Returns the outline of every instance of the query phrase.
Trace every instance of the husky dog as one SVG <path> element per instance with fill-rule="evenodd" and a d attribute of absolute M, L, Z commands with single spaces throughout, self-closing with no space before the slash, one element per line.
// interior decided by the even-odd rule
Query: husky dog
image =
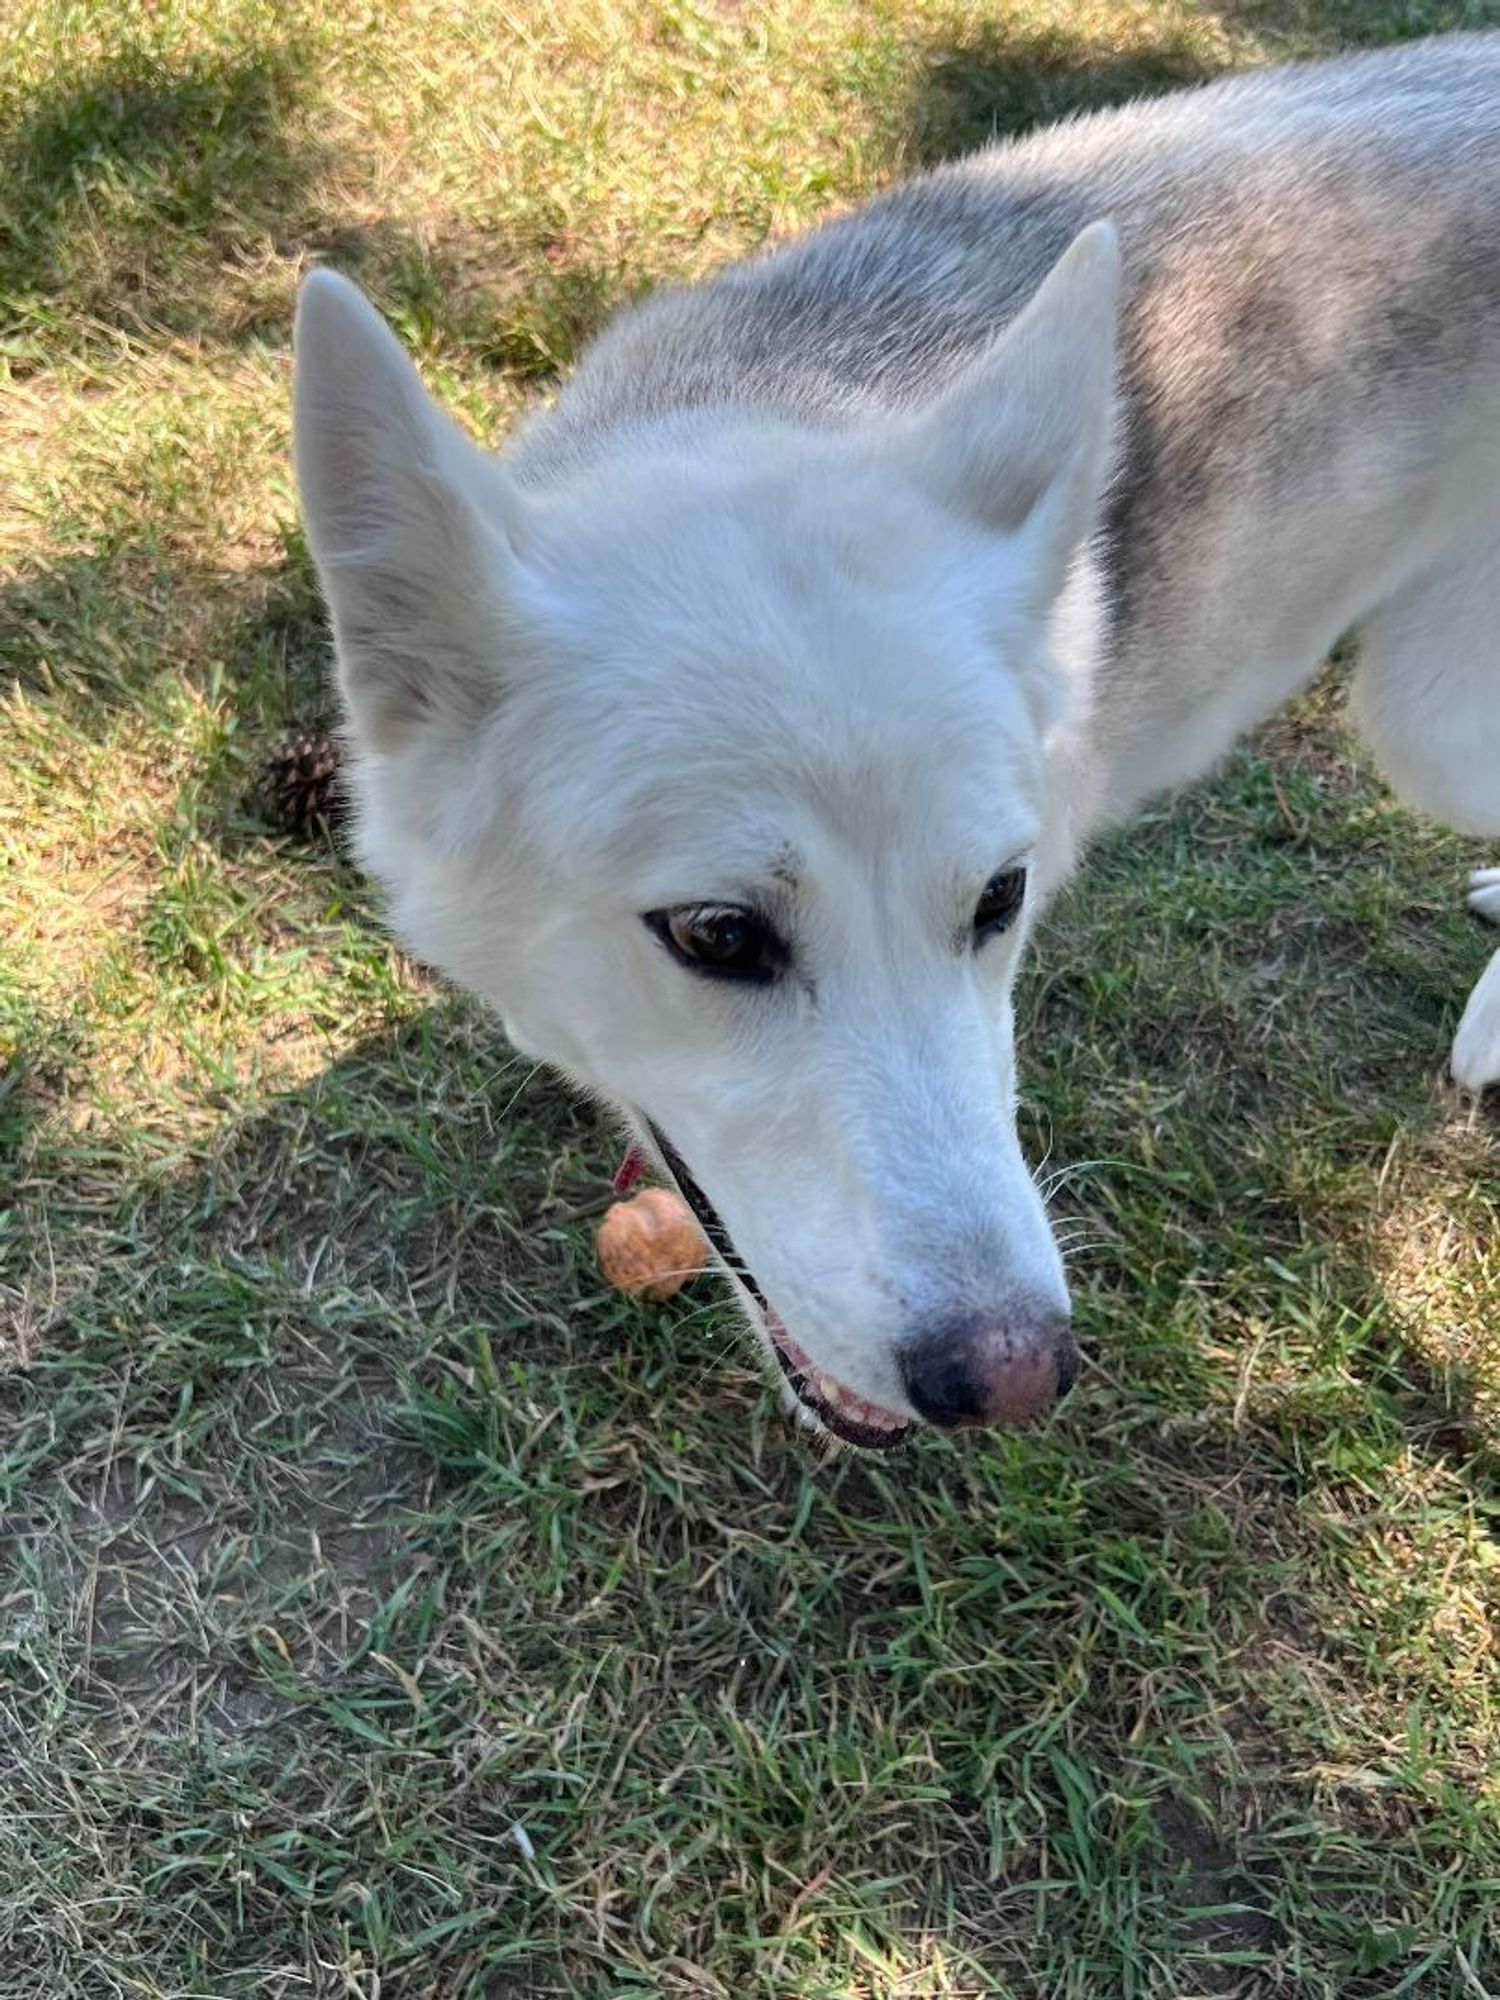
<path fill-rule="evenodd" d="M 331 612 L 353 759 L 359 847 L 411 946 L 496 1007 L 514 1044 L 616 1105 L 698 1213 L 793 1409 L 846 1442 L 891 1448 L 919 1424 L 1017 1423 L 1048 1408 L 1076 1374 L 1063 1268 L 1015 1133 L 1011 987 L 1028 931 L 1091 835 L 1199 773 L 1304 684 L 1349 627 L 1363 638 L 1351 705 L 1357 727 L 1404 800 L 1475 836 L 1500 836 L 1500 36 L 1472 35 L 1237 78 L 1001 143 L 911 182 L 788 247 L 620 315 L 500 459 L 484 454 L 431 401 L 397 342 L 349 283 L 317 271 L 303 285 L 296 330 L 296 461 L 309 538 Z M 1472 1088 L 1500 1076 L 1500 954 L 1464 1016 L 1453 1069 Z M 1475 878 L 1475 906 L 1500 919 L 1500 870 Z"/>

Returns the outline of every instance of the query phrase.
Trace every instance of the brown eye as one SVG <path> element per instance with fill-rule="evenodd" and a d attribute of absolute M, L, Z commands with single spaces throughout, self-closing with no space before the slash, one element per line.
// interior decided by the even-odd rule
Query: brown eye
<path fill-rule="evenodd" d="M 789 956 L 782 941 L 765 921 L 747 908 L 721 905 L 691 905 L 647 913 L 644 920 L 681 963 L 707 976 L 767 983 L 783 969 Z"/>
<path fill-rule="evenodd" d="M 976 947 L 1010 927 L 1021 909 L 1025 893 L 1027 877 L 1025 868 L 1013 867 L 997 872 L 986 885 L 976 906 L 973 922 L 973 936 Z"/>

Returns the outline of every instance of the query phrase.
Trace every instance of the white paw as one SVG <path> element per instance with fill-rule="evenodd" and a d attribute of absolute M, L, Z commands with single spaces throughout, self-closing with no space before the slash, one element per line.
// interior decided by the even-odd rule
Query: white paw
<path fill-rule="evenodd" d="M 1468 906 L 1486 920 L 1500 925 L 1500 867 L 1476 869 L 1471 873 L 1467 898 Z"/>
<path fill-rule="evenodd" d="M 1454 1079 L 1462 1089 L 1477 1094 L 1489 1086 L 1500 1083 L 1500 951 L 1497 951 L 1471 994 L 1456 1032 L 1451 1057 L 1451 1066 Z"/>

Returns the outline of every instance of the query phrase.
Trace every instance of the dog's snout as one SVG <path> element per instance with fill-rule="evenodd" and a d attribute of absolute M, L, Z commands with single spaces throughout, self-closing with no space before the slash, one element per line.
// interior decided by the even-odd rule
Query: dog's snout
<path fill-rule="evenodd" d="M 917 1333 L 900 1349 L 900 1367 L 907 1396 L 919 1415 L 936 1427 L 1022 1425 L 1042 1415 L 1074 1385 L 1079 1358 L 1067 1316 L 1052 1309 L 1020 1308 L 1006 1313 L 966 1316 L 941 1322 Z"/>

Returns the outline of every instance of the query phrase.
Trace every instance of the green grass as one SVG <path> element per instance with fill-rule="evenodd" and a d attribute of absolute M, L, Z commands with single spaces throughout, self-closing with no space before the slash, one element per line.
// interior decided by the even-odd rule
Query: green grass
<path fill-rule="evenodd" d="M 612 1138 L 391 947 L 344 860 L 269 833 L 250 784 L 260 750 L 323 703 L 323 636 L 286 470 L 288 323 L 297 272 L 323 258 L 361 278 L 471 425 L 495 438 L 622 298 L 745 250 L 998 129 L 1284 54 L 1500 20 L 1494 0 L 1291 0 L 1197 8 L 1167 0 L 836 0 L 363 6 L 351 0 L 42 0 L 0 29 L 0 903 L 0 2000 L 152 1996 L 869 1996 L 1500 1996 L 1499 1158 L 1493 1122 L 1464 1111 L 1437 1081 L 1457 1008 L 1488 947 L 1459 911 L 1467 848 L 1404 817 L 1338 733 L 1335 677 L 1209 785 L 1106 848 L 1049 923 L 1021 1004 L 1032 1147 L 1059 1162 L 1089 1373 L 1055 1426 L 1023 1439 L 923 1443 L 897 1462 L 823 1458 L 781 1420 L 710 1288 L 655 1312 L 605 1293 L 591 1263 Z"/>

